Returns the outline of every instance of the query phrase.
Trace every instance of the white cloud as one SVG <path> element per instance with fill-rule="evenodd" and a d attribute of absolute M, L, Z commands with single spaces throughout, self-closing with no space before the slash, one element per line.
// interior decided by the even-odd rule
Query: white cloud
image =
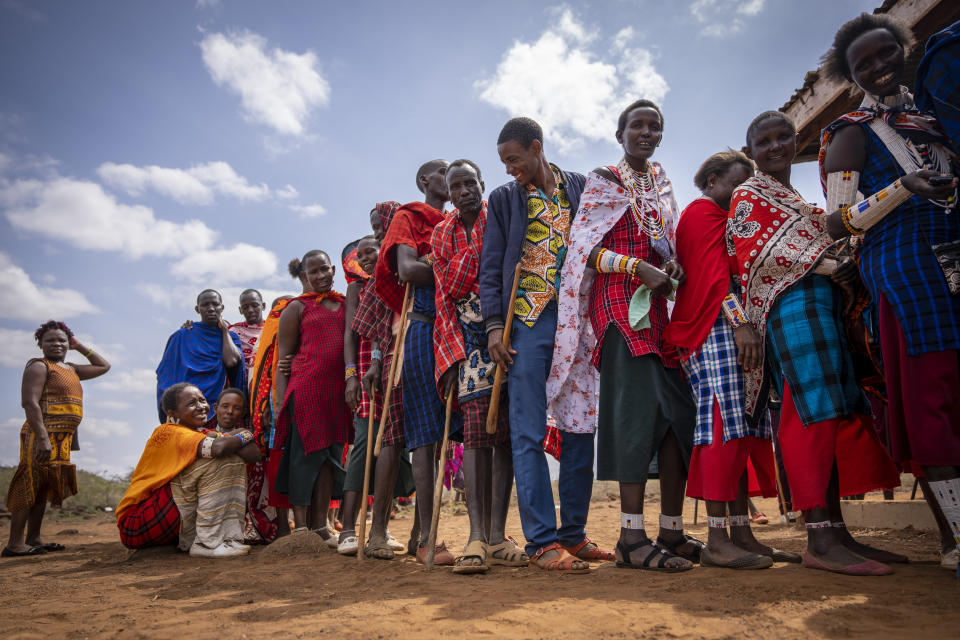
<path fill-rule="evenodd" d="M 320 72 L 317 56 L 310 50 L 300 54 L 278 48 L 268 50 L 266 39 L 255 33 L 245 31 L 231 34 L 214 33 L 206 34 L 200 44 L 203 61 L 214 82 L 240 96 L 246 119 L 265 124 L 281 134 L 298 136 L 304 133 L 307 120 L 313 108 L 328 105 L 331 88 Z"/>
<path fill-rule="evenodd" d="M 130 427 L 125 421 L 113 419 L 97 417 L 85 417 L 81 423 L 79 430 L 82 443 L 84 436 L 89 435 L 98 438 L 102 438 L 112 436 L 122 436 L 129 435 L 133 432 Z M 85 443 L 80 446 L 86 448 Z"/>
<path fill-rule="evenodd" d="M 277 198 L 284 200 L 291 200 L 295 199 L 299 197 L 299 192 L 296 188 L 289 184 L 288 184 L 283 187 L 276 190 L 275 195 L 276 193 Z"/>
<path fill-rule="evenodd" d="M 613 38 L 613 51 L 600 55 L 591 50 L 591 44 L 599 40 L 597 32 L 580 23 L 569 9 L 563 9 L 554 23 L 533 42 L 515 42 L 504 55 L 493 76 L 476 82 L 482 100 L 513 115 L 526 115 L 536 120 L 544 127 L 546 137 L 564 151 L 569 151 L 587 139 L 613 141 L 617 115 L 629 102 L 642 97 L 661 102 L 669 89 L 667 82 L 656 70 L 649 50 L 628 46 L 635 35 L 630 28 L 621 29 Z M 576 86 L 578 91 L 570 92 L 569 86 Z M 555 99 L 563 94 L 564 100 Z"/>
<path fill-rule="evenodd" d="M 300 214 L 300 218 L 315 218 L 323 215 L 326 213 L 326 209 L 322 205 L 316 204 L 312 204 L 310 205 L 290 205 L 290 209 Z"/>
<path fill-rule="evenodd" d="M 252 185 L 226 162 L 219 161 L 201 164 L 185 169 L 150 166 L 139 167 L 129 164 L 104 163 L 97 170 L 98 175 L 107 183 L 121 189 L 132 195 L 138 196 L 150 188 L 183 204 L 208 205 L 214 203 L 216 195 L 228 196 L 243 201 L 260 201 L 269 196 L 270 191 L 266 184 Z"/>
<path fill-rule="evenodd" d="M 277 258 L 273 253 L 264 248 L 244 243 L 238 243 L 232 247 L 223 249 L 210 249 L 192 252 L 171 267 L 171 271 L 173 275 L 197 282 L 201 281 L 231 284 L 253 281 L 268 277 L 274 274 L 277 268 Z"/>
<path fill-rule="evenodd" d="M 690 5 L 689 10 L 695 21 L 702 25 L 700 35 L 711 37 L 724 37 L 740 32 L 745 26 L 744 19 L 740 16 L 753 17 L 759 14 L 764 8 L 766 0 L 694 0 Z"/>
<path fill-rule="evenodd" d="M 4 309 L 4 316 L 8 318 L 40 322 L 51 318 L 64 319 L 87 313 L 99 313 L 98 308 L 89 301 L 81 292 L 74 290 L 37 286 L 23 269 L 16 265 L 6 253 L 0 251 L 0 308 Z"/>
<path fill-rule="evenodd" d="M 156 390 L 157 379 L 155 370 L 143 368 L 120 369 L 112 368 L 108 373 L 87 383 L 94 386 L 98 391 L 107 391 L 120 392 L 125 395 L 137 395 L 154 394 Z"/>
<path fill-rule="evenodd" d="M 3 347 L 0 351 L 0 366 L 22 369 L 29 359 L 42 356 L 34 338 L 33 333 L 29 331 L 0 328 L 0 343 Z"/>
<path fill-rule="evenodd" d="M 197 9 L 211 8 L 219 5 L 219 0 L 197 0 Z"/>
<path fill-rule="evenodd" d="M 179 223 L 156 218 L 150 207 L 120 204 L 97 183 L 58 177 L 46 181 L 36 180 L 18 180 L 0 187 L 0 204 L 6 208 L 6 217 L 14 227 L 66 242 L 81 249 L 121 252 L 132 258 L 147 256 L 177 256 L 211 247 L 217 234 L 198 219 Z"/>

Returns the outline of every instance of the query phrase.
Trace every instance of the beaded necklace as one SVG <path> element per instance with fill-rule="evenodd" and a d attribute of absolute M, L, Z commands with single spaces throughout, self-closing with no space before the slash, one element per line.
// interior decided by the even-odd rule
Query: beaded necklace
<path fill-rule="evenodd" d="M 648 161 L 646 171 L 641 173 L 632 168 L 623 157 L 618 164 L 617 169 L 624 187 L 629 191 L 631 212 L 639 228 L 654 240 L 660 240 L 664 233 L 664 220 L 659 193 L 652 167 Z M 655 207 L 648 199 L 655 201 Z"/>

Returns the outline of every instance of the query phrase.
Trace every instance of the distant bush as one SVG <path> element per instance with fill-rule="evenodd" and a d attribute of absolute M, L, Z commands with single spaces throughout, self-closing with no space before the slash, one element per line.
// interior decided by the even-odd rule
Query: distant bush
<path fill-rule="evenodd" d="M 53 512 L 61 511 L 65 514 L 74 514 L 81 515 L 86 513 L 101 512 L 107 507 L 115 509 L 129 484 L 130 473 L 123 477 L 106 477 L 83 470 L 77 470 L 77 476 L 78 494 L 65 500 L 60 510 L 52 509 Z M 0 496 L 0 505 L 4 505 L 10 481 L 17 467 L 5 466 L 0 466 L 0 488 L 2 492 Z"/>

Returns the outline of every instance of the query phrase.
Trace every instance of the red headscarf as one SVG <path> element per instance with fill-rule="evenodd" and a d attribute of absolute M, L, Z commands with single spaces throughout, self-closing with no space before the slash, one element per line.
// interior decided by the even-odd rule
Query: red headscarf
<path fill-rule="evenodd" d="M 709 199 L 699 198 L 690 203 L 681 214 L 676 232 L 676 245 L 677 259 L 686 273 L 686 279 L 677 292 L 676 301 L 669 324 L 663 334 L 664 343 L 669 352 L 681 351 L 680 355 L 685 359 L 701 347 L 720 313 L 721 304 L 729 289 L 731 273 L 731 259 L 727 252 L 725 236 L 728 212 Z"/>
<path fill-rule="evenodd" d="M 394 312 L 401 312 L 404 294 L 404 287 L 397 278 L 396 258 L 394 249 L 399 245 L 405 245 L 415 248 L 419 257 L 431 253 L 430 242 L 433 229 L 445 216 L 443 212 L 423 202 L 413 202 L 402 206 L 395 211 L 382 244 L 375 272 L 375 291 Z"/>

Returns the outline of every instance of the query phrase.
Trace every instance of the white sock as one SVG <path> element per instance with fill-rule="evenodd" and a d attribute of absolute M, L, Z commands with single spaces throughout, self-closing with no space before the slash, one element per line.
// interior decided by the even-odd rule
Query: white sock
<path fill-rule="evenodd" d="M 945 518 L 950 526 L 956 541 L 960 546 L 960 478 L 950 480 L 931 482 L 928 483 L 943 513 Z"/>
<path fill-rule="evenodd" d="M 683 522 L 682 515 L 677 517 L 667 516 L 663 514 L 660 514 L 659 521 L 661 530 L 662 529 L 677 531 L 683 531 Z"/>
<path fill-rule="evenodd" d="M 620 517 L 622 529 L 635 530 L 644 530 L 644 514 L 632 514 L 621 512 Z"/>
<path fill-rule="evenodd" d="M 727 525 L 727 517 L 723 516 L 719 517 L 708 516 L 708 527 L 722 529 L 726 529 Z"/>

